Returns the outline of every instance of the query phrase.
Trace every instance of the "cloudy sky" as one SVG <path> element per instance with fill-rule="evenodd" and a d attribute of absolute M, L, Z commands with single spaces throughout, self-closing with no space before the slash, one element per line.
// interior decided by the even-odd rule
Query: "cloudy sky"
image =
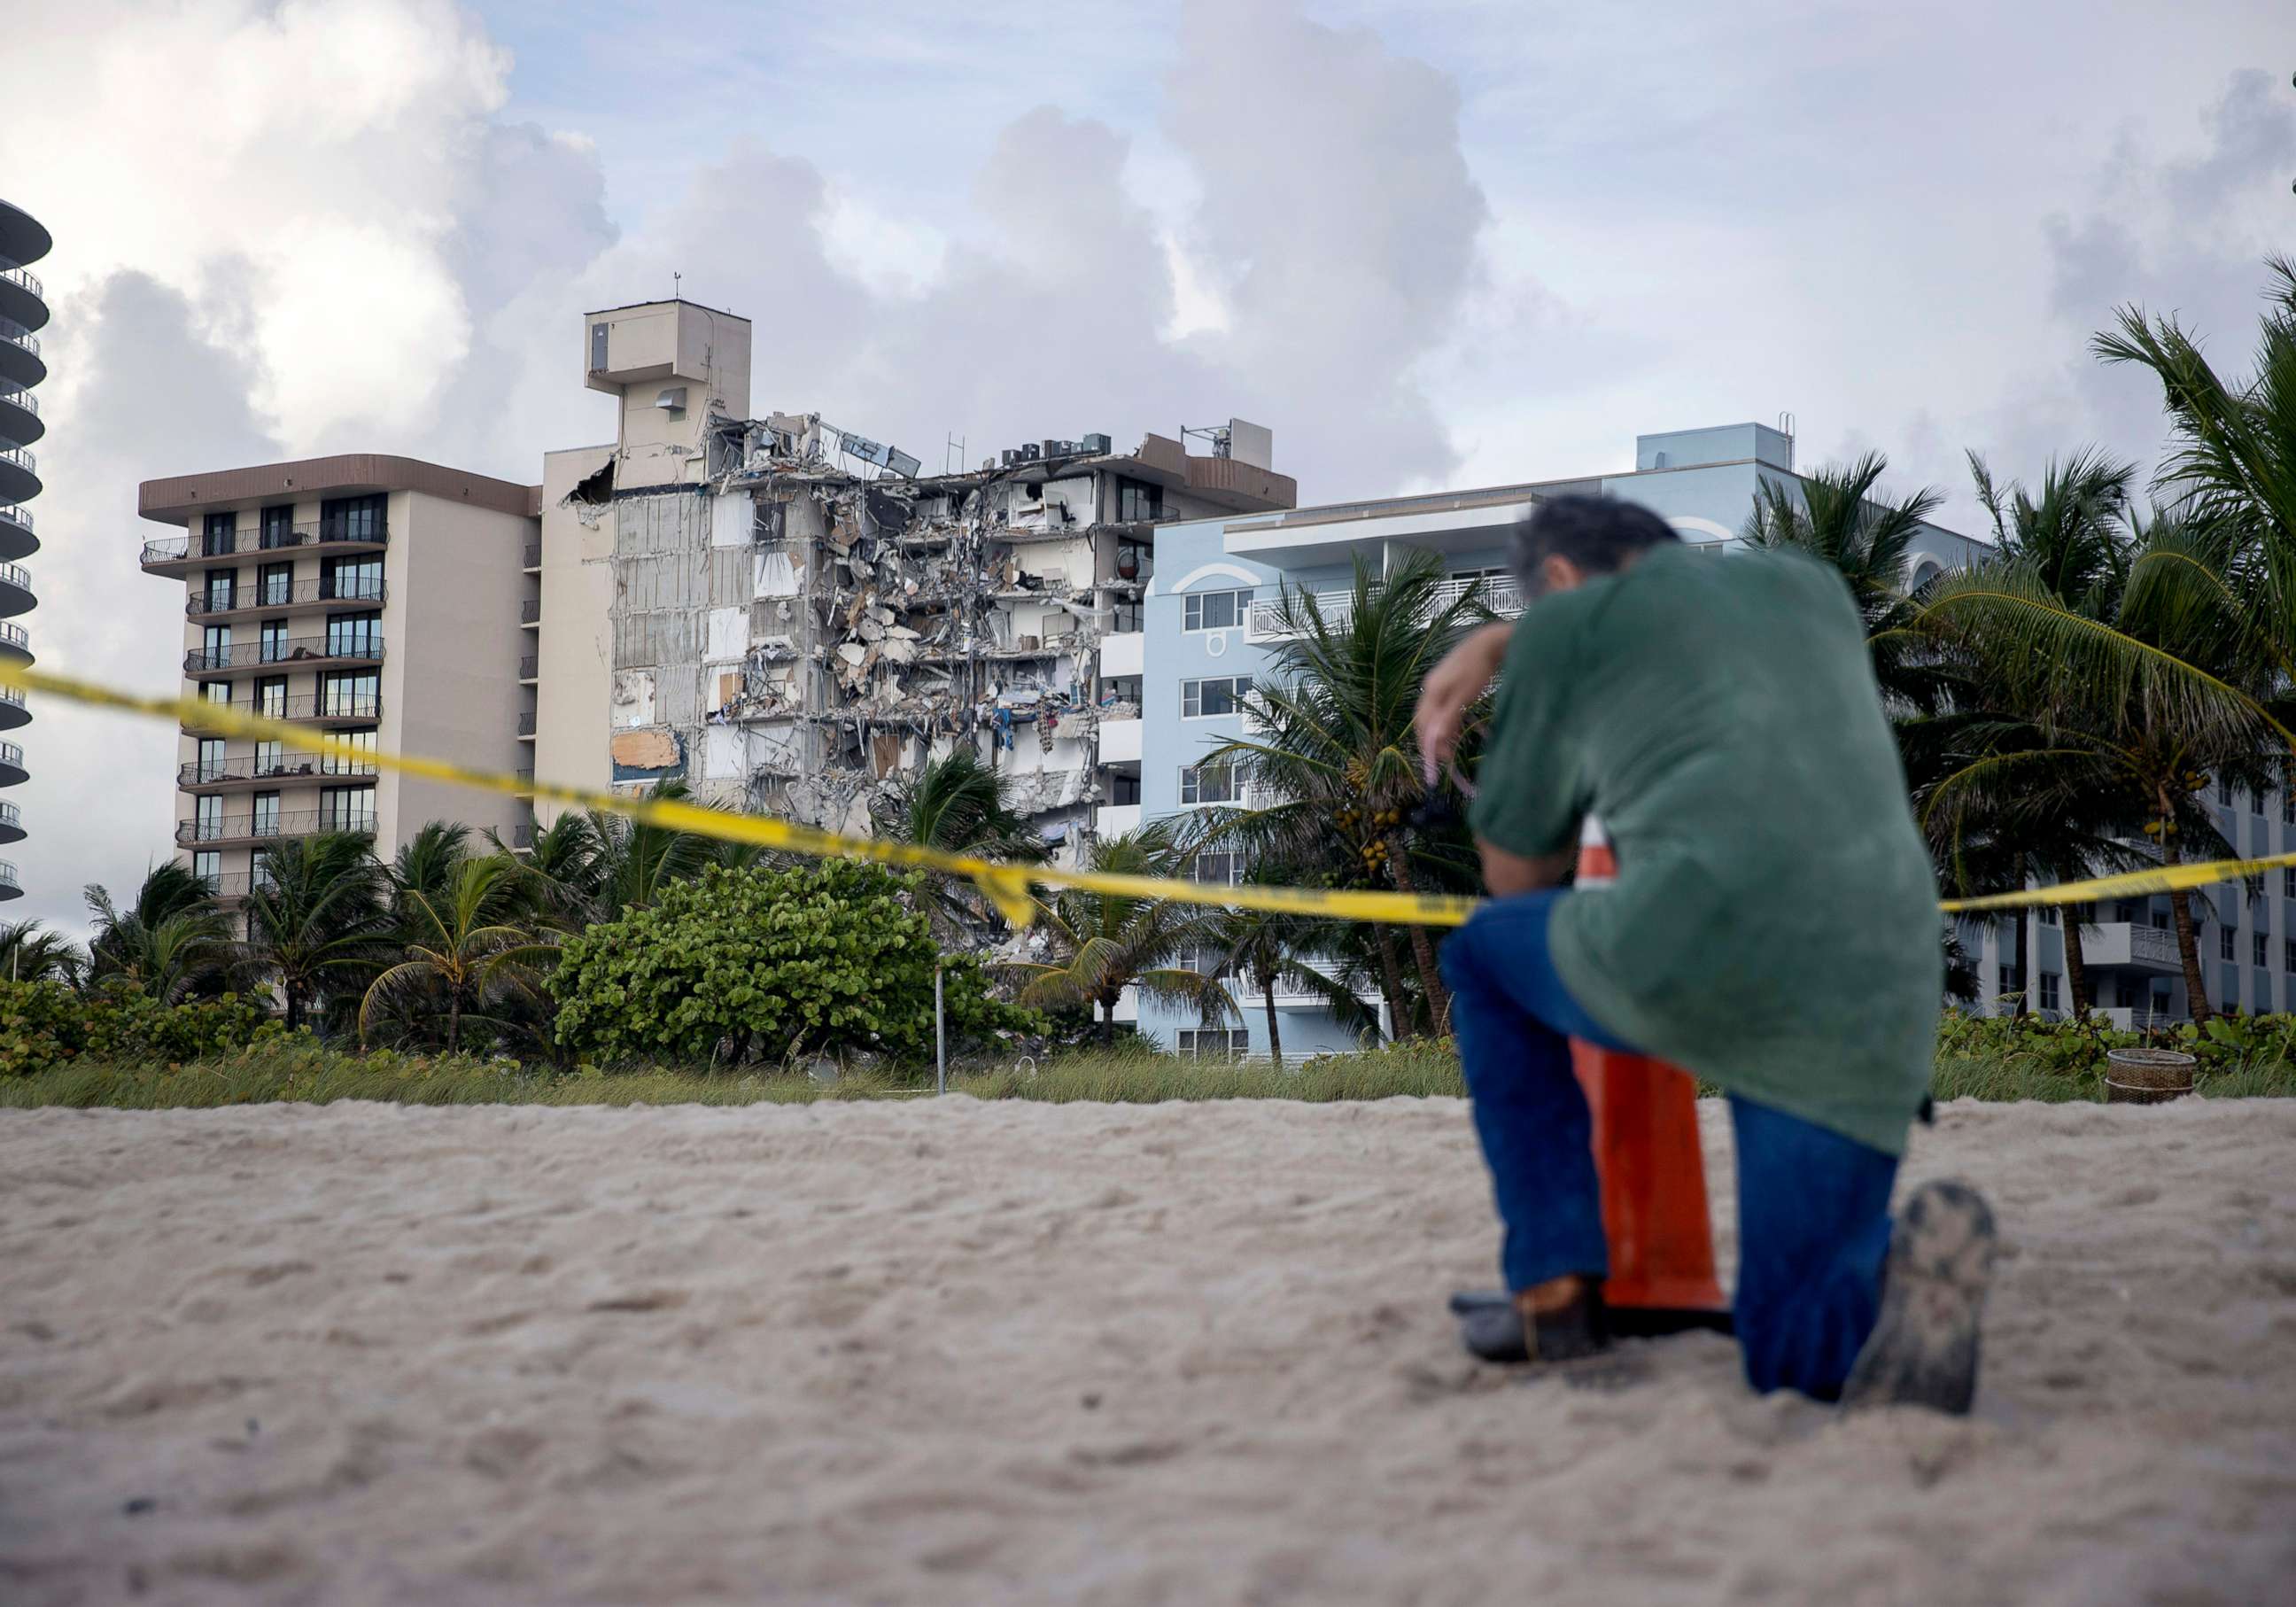
<path fill-rule="evenodd" d="M 160 691 L 176 685 L 182 588 L 139 573 L 135 483 L 149 477 L 340 450 L 398 451 L 532 482 L 543 449 L 610 438 L 611 403 L 579 385 L 581 311 L 684 291 L 756 320 L 753 407 L 814 410 L 939 464 L 953 434 L 973 456 L 1024 439 L 1259 419 L 1310 501 L 1624 468 L 1636 432 L 1794 414 L 1806 463 L 1879 447 L 1899 486 L 1947 485 L 1967 526 L 1964 447 L 2018 475 L 2091 439 L 2147 463 L 2159 445 L 2154 397 L 2130 374 L 2097 369 L 2082 346 L 2120 301 L 2179 310 L 2234 367 L 2247 348 L 2264 254 L 2296 247 L 2296 19 L 2283 0 L 1939 0 L 1934 4 L 1548 4 L 1510 0 L 1162 0 L 1142 4 L 862 0 L 816 7 L 636 0 L 13 0 L 0 192 L 52 226 L 51 302 L 35 641 L 45 665 Z M 82 883 L 131 887 L 169 841 L 171 732 L 46 703 L 22 737 L 35 780 L 16 793 L 33 836 L 13 849 L 29 896 L 7 911 L 83 930 Z"/>

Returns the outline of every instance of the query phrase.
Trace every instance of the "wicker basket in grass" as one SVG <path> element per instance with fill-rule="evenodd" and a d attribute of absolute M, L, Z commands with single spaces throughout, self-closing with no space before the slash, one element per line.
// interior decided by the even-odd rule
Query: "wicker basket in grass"
<path fill-rule="evenodd" d="M 2109 1051 L 2104 1079 L 2106 1103 L 2159 1103 L 2180 1097 L 2192 1092 L 2196 1060 L 2193 1054 L 2175 1051 L 2134 1047 Z"/>

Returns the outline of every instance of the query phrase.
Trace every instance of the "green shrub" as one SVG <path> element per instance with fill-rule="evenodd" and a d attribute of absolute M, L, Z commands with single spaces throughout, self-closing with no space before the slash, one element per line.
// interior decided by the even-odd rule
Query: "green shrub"
<path fill-rule="evenodd" d="M 125 981 L 115 980 L 82 995 L 58 982 L 0 983 L 0 1077 L 29 1075 L 85 1055 L 111 1062 L 178 1062 L 226 1053 L 279 1034 L 283 1030 L 259 1004 L 234 994 L 170 1005 L 149 997 Z"/>
<path fill-rule="evenodd" d="M 951 1045 L 999 1032 L 1041 1030 L 1039 1018 L 993 998 L 976 955 L 941 952 L 922 912 L 922 882 L 865 863 L 829 861 L 788 869 L 716 867 L 665 890 L 656 904 L 591 928 L 567 941 L 547 986 L 558 1003 L 557 1041 L 572 1052 L 606 1062 L 652 1060 L 694 1066 L 871 1051 L 900 1061 L 920 1061 L 934 1052 L 933 974 L 941 965 Z"/>

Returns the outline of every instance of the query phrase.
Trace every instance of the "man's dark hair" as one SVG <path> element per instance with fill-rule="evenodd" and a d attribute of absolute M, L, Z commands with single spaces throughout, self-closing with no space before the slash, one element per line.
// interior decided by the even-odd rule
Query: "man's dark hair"
<path fill-rule="evenodd" d="M 1534 596 L 1545 588 L 1540 567 L 1548 555 L 1562 556 L 1589 575 L 1616 572 L 1646 548 L 1681 539 L 1663 520 L 1639 504 L 1607 497 L 1577 495 L 1541 501 L 1514 529 L 1512 555 L 1518 579 L 1529 594 Z"/>

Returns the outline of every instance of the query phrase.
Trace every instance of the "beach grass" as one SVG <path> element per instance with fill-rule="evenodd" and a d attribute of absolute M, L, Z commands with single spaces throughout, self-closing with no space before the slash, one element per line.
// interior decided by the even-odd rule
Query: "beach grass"
<path fill-rule="evenodd" d="M 0 1107 L 208 1108 L 275 1102 L 376 1101 L 408 1104 L 629 1105 L 783 1103 L 929 1097 L 935 1086 L 931 1069 L 847 1070 L 830 1082 L 775 1065 L 701 1072 L 652 1065 L 555 1070 L 481 1058 L 350 1053 L 304 1043 L 259 1045 L 234 1055 L 177 1065 L 128 1065 L 80 1060 L 28 1076 L 0 1079 Z M 1288 1063 L 1178 1059 L 1136 1044 L 1056 1053 L 1039 1062 L 1027 1059 L 952 1067 L 949 1091 L 983 1100 L 1122 1103 L 1281 1098 L 1313 1103 L 1464 1095 L 1456 1054 L 1448 1044 L 1408 1043 L 1363 1053 L 1314 1057 Z M 2103 1084 L 2095 1070 L 2068 1070 L 2034 1054 L 1940 1053 L 1932 1089 L 1936 1099 L 2061 1102 L 2101 1100 Z M 2296 1066 L 2277 1059 L 2267 1063 L 2235 1063 L 2203 1071 L 2197 1091 L 2202 1097 L 2296 1097 Z"/>

